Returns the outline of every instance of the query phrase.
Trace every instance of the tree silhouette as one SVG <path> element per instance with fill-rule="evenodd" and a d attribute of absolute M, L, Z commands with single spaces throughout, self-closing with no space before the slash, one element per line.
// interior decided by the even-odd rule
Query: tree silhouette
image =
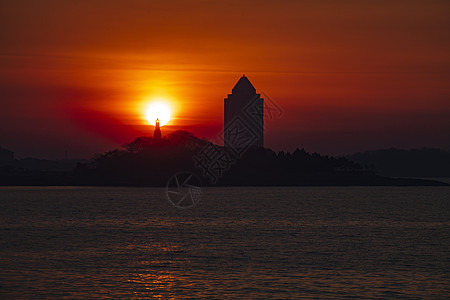
<path fill-rule="evenodd" d="M 95 157 L 90 165 L 79 165 L 76 171 L 81 178 L 89 178 L 98 184 L 137 185 L 164 185 L 173 174 L 179 171 L 189 171 L 202 176 L 202 170 L 197 168 L 193 158 L 207 145 L 212 145 L 217 149 L 228 150 L 202 139 L 197 138 L 190 132 L 180 130 L 172 133 L 157 141 L 149 137 L 138 137 L 129 143 L 123 145 L 123 149 L 114 150 Z M 296 149 L 293 153 L 281 151 L 277 153 L 269 149 L 257 147 L 250 147 L 241 158 L 235 159 L 214 184 L 221 185 L 301 185 L 308 184 L 319 185 L 330 184 L 334 185 L 349 184 L 358 179 L 357 185 L 375 179 L 373 172 L 364 172 L 361 166 L 344 158 L 335 158 L 321 155 L 317 153 L 310 154 L 303 149 Z M 204 178 L 207 185 L 209 181 Z"/>

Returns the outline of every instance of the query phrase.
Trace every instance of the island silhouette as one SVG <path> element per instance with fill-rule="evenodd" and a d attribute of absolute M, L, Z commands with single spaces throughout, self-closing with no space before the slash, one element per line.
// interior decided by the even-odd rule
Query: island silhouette
<path fill-rule="evenodd" d="M 227 152 L 227 148 L 197 137 L 185 130 L 179 130 L 159 138 L 155 138 L 148 136 L 137 137 L 120 148 L 95 156 L 89 161 L 77 163 L 73 170 L 28 169 L 9 163 L 0 167 L 0 185 L 72 185 L 95 186 L 165 186 L 172 175 L 180 171 L 186 171 L 191 172 L 200 178 L 205 186 L 363 186 L 392 185 L 404 186 L 413 185 L 447 185 L 438 181 L 421 179 L 401 178 L 393 178 L 379 175 L 373 168 L 366 168 L 344 157 L 333 157 L 321 155 L 317 153 L 309 153 L 303 149 L 296 149 L 293 153 L 284 151 L 276 152 L 270 149 L 254 146 L 249 147 L 241 158 L 229 162 L 229 168 L 225 171 L 214 182 L 197 164 L 195 158 L 206 148 L 212 148 Z"/>
<path fill-rule="evenodd" d="M 408 178 L 392 178 L 378 174 L 369 154 L 357 154 L 347 157 L 332 157 L 309 152 L 298 148 L 292 153 L 283 151 L 277 152 L 264 147 L 264 123 L 265 103 L 247 77 L 243 74 L 224 101 L 224 115 L 223 146 L 215 144 L 205 139 L 201 139 L 186 130 L 177 130 L 163 137 L 160 126 L 160 120 L 156 118 L 153 136 L 140 136 L 125 144 L 121 148 L 97 155 L 88 161 L 79 162 L 69 170 L 65 161 L 65 167 L 32 159 L 27 162 L 14 160 L 12 152 L 5 149 L 0 149 L 0 185 L 83 185 L 106 186 L 165 186 L 170 178 L 179 171 L 189 172 L 201 179 L 204 186 L 300 186 L 311 185 L 315 186 L 334 185 L 342 186 L 359 185 L 447 185 L 438 181 Z M 395 157 L 389 161 L 400 160 Z M 406 153 L 402 153 L 403 157 L 407 157 Z"/>

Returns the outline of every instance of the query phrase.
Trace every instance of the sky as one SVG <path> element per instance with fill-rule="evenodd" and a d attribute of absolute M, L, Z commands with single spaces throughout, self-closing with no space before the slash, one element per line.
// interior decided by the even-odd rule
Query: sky
<path fill-rule="evenodd" d="M 17 158 L 32 157 L 62 159 L 66 150 L 69 158 L 90 158 L 95 154 L 118 148 L 137 136 L 152 135 L 153 129 L 145 119 L 145 106 L 155 100 L 166 101 L 172 108 L 172 119 L 162 130 L 162 135 L 184 128 L 197 136 L 215 140 L 223 128 L 223 102 L 241 76 L 245 74 L 270 106 L 279 108 L 278 114 L 267 116 L 265 124 L 265 146 L 277 150 L 291 151 L 298 147 L 311 152 L 334 155 L 391 147 L 406 148 L 434 147 L 449 149 L 450 138 L 450 1 L 321 1 L 267 0 L 251 1 L 152 1 L 148 0 L 70 1 L 0 0 L 0 146 L 14 151 Z"/>

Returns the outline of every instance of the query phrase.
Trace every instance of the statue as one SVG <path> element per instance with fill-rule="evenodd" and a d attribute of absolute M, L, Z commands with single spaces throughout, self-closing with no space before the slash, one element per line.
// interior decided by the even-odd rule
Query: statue
<path fill-rule="evenodd" d="M 155 124 L 155 128 L 153 137 L 155 141 L 157 141 L 161 140 L 161 136 L 160 123 L 158 118 L 157 117 Z"/>

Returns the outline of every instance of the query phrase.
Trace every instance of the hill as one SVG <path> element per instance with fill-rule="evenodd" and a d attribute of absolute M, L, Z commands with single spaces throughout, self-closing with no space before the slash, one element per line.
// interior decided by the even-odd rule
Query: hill
<path fill-rule="evenodd" d="M 219 146 L 198 138 L 189 132 L 180 130 L 156 140 L 150 137 L 139 137 L 117 149 L 96 156 L 87 163 L 78 163 L 73 170 L 58 170 L 54 165 L 52 169 L 38 169 L 42 162 L 33 162 L 34 168 L 20 168 L 13 166 L 4 166 L 0 168 L 0 185 L 73 185 L 118 186 L 165 186 L 173 175 L 181 171 L 190 172 L 199 177 L 203 186 L 341 186 L 358 185 L 362 186 L 385 185 L 446 185 L 439 182 L 415 179 L 395 179 L 382 176 L 344 157 L 338 158 L 307 152 L 303 149 L 297 149 L 291 153 L 282 151 L 277 153 L 269 149 L 257 147 L 253 147 L 238 153 L 232 149 Z"/>
<path fill-rule="evenodd" d="M 386 149 L 356 153 L 351 155 L 346 156 L 346 158 L 359 164 L 367 169 L 376 170 L 381 175 L 395 177 L 424 177 L 429 178 L 450 177 L 450 152 L 444 150 L 429 148 L 406 150 L 391 148 Z"/>

